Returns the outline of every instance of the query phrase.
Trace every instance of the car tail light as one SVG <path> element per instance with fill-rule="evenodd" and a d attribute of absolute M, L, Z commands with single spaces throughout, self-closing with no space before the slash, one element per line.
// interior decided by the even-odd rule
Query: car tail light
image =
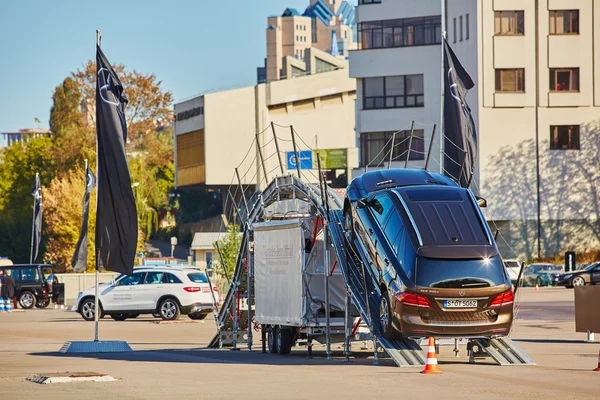
<path fill-rule="evenodd" d="M 512 290 L 508 291 L 500 294 L 495 297 L 490 304 L 490 307 L 499 307 L 503 305 L 507 305 L 513 303 L 514 301 L 514 294 Z"/>
<path fill-rule="evenodd" d="M 198 292 L 202 289 L 199 287 L 184 287 L 184 290 L 187 292 Z"/>
<path fill-rule="evenodd" d="M 411 293 L 401 293 L 395 296 L 400 302 L 406 305 L 421 307 L 430 308 L 431 305 L 428 299 L 424 296 Z"/>

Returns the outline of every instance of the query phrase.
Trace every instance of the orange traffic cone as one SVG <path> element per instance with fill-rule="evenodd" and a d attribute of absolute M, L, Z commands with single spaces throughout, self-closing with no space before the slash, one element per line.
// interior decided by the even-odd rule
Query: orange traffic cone
<path fill-rule="evenodd" d="M 435 347 L 435 342 L 433 337 L 429 337 L 427 357 L 425 369 L 420 373 L 427 374 L 442 374 L 442 371 L 438 367 L 436 352 Z"/>
<path fill-rule="evenodd" d="M 539 291 L 540 289 L 539 290 L 539 286 L 536 282 L 535 291 Z"/>
<path fill-rule="evenodd" d="M 598 360 L 598 364 L 597 368 L 594 369 L 594 371 L 600 372 L 600 352 L 599 350 Z"/>

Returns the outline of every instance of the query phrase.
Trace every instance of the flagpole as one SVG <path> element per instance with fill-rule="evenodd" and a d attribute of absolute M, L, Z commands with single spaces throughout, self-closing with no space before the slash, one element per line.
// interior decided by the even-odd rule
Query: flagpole
<path fill-rule="evenodd" d="M 97 246 L 95 246 L 95 251 L 96 255 L 95 262 L 95 310 L 94 314 L 95 326 L 95 332 L 94 341 L 98 343 L 99 337 L 99 252 Z M 101 37 L 101 31 L 96 29 L 96 41 L 97 47 L 100 47 Z M 96 144 L 96 155 L 98 158 L 98 138 Z M 96 203 L 96 208 L 98 201 L 98 192 L 97 194 Z M 96 171 L 96 176 L 100 177 L 99 176 L 98 171 Z M 86 181 L 87 179 L 87 167 L 86 169 Z M 97 169 L 99 164 L 97 159 Z M 87 159 L 86 161 L 86 168 L 87 166 Z"/>
<path fill-rule="evenodd" d="M 444 62 L 445 46 L 444 41 L 446 38 L 446 0 L 441 0 L 441 27 L 442 31 L 441 33 L 442 37 L 441 44 L 441 81 L 440 116 L 440 158 L 439 162 L 440 166 L 440 173 L 444 175 L 444 140 L 445 134 L 444 117 L 445 83 L 445 67 Z"/>
<path fill-rule="evenodd" d="M 35 224 L 35 216 L 37 197 L 36 199 L 37 193 L 38 192 L 35 192 L 34 199 L 34 203 L 32 221 L 32 233 L 31 237 L 30 258 L 30 264 L 33 264 L 33 250 L 34 244 Z M 40 173 L 36 173 L 36 177 L 35 181 L 36 183 L 38 178 L 39 174 Z"/>

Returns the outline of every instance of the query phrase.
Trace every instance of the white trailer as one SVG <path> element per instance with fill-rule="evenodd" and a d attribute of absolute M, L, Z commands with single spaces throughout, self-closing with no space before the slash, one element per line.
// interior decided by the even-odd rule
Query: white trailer
<path fill-rule="evenodd" d="M 330 260 L 326 252 L 326 242 L 321 218 L 313 217 L 306 217 L 253 224 L 254 238 L 254 279 L 255 301 L 255 322 L 266 329 L 269 353 L 289 354 L 293 346 L 306 341 L 310 355 L 313 340 L 328 345 L 328 351 L 331 343 L 326 343 L 328 320 L 331 340 L 343 342 L 345 337 L 345 331 L 351 323 L 345 325 L 345 315 L 354 316 L 359 314 L 350 304 L 340 267 L 336 268 L 337 262 L 334 249 L 330 246 Z"/>

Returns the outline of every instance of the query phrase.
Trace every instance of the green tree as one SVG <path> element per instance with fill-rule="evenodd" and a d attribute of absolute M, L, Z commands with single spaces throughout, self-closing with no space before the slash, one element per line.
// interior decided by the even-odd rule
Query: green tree
<path fill-rule="evenodd" d="M 227 234 L 221 239 L 218 242 L 229 277 L 232 278 L 234 273 L 238 255 L 242 241 L 242 236 L 240 233 L 240 228 L 238 224 L 230 223 L 227 228 Z"/>

